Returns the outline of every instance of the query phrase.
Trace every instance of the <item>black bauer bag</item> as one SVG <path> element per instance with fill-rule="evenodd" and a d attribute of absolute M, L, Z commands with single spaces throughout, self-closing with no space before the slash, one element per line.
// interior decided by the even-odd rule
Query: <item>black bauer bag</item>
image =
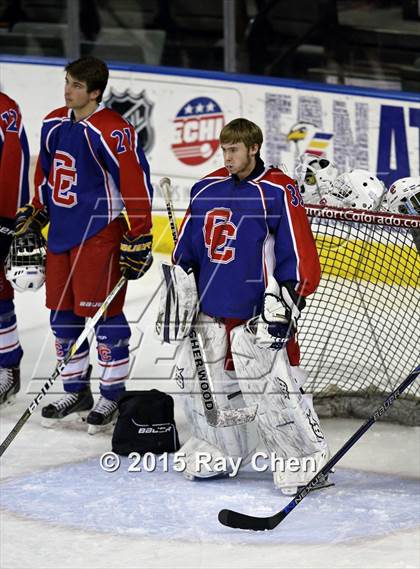
<path fill-rule="evenodd" d="M 127 456 L 132 452 L 137 452 L 142 455 L 147 452 L 158 454 L 177 451 L 180 447 L 174 416 L 174 402 L 172 396 L 155 389 L 145 391 L 127 391 L 118 400 L 119 414 L 112 438 L 112 451 L 118 454 Z"/>

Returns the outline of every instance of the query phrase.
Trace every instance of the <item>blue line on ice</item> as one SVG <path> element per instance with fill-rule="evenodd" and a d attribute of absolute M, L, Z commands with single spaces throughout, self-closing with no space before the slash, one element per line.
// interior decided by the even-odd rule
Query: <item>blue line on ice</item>
<path fill-rule="evenodd" d="M 223 507 L 257 515 L 270 515 L 284 506 L 289 500 L 274 489 L 270 472 L 260 473 L 245 468 L 236 478 L 197 482 L 189 482 L 171 468 L 165 473 L 160 464 L 154 472 L 128 472 L 128 466 L 133 462 L 123 458 L 121 467 L 117 472 L 107 473 L 100 469 L 98 458 L 37 472 L 10 480 L 1 485 L 0 506 L 10 511 L 34 519 L 87 530 L 145 538 L 209 542 L 314 544 L 347 542 L 363 538 L 376 537 L 395 531 L 417 527 L 420 517 L 420 491 L 418 481 L 390 475 L 339 468 L 333 478 L 337 486 L 310 494 L 279 527 L 272 532 L 256 533 L 224 528 L 217 521 L 218 511 Z"/>

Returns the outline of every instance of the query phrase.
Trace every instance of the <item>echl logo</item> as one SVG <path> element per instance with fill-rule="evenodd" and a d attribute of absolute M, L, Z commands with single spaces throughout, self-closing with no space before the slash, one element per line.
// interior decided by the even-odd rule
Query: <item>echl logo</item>
<path fill-rule="evenodd" d="M 149 152 L 153 146 L 154 142 L 154 130 L 151 124 L 151 116 L 153 104 L 147 97 L 144 90 L 139 94 L 134 94 L 128 89 L 121 94 L 111 89 L 109 95 L 104 102 L 107 107 L 114 110 L 123 116 L 126 120 L 132 124 L 139 137 L 142 148 L 145 153 Z"/>
<path fill-rule="evenodd" d="M 212 262 L 227 264 L 235 259 L 235 247 L 227 246 L 228 240 L 230 245 L 232 240 L 236 240 L 237 231 L 237 227 L 231 222 L 232 212 L 229 208 L 216 208 L 206 213 L 203 230 L 204 240 L 208 255 Z"/>
<path fill-rule="evenodd" d="M 207 97 L 198 97 L 189 101 L 180 109 L 174 121 L 175 131 L 174 141 L 172 145 L 172 149 L 176 157 L 185 164 L 193 166 L 202 164 L 211 158 L 216 151 L 219 145 L 219 135 L 220 131 L 224 125 L 224 118 L 222 110 L 215 101 Z"/>

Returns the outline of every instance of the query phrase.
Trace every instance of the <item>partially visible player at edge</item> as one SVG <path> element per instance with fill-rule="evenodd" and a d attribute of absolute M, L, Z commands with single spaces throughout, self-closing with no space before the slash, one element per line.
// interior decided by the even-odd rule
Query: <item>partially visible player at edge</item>
<path fill-rule="evenodd" d="M 51 112 L 42 122 L 41 147 L 35 175 L 35 198 L 18 212 L 16 227 L 17 236 L 33 230 L 39 231 L 50 220 L 46 266 L 46 306 L 51 309 L 50 323 L 56 340 L 57 359 L 63 358 L 83 329 L 85 318 L 94 315 L 123 273 L 127 279 L 136 279 L 151 266 L 151 215 L 152 193 L 148 164 L 134 128 L 117 113 L 105 107 L 101 101 L 108 79 L 108 68 L 104 62 L 94 57 L 84 57 L 68 64 L 65 69 L 65 106 Z M 123 312 L 125 288 L 112 303 L 96 328 L 98 361 L 101 369 L 100 386 L 101 395 L 94 409 L 90 387 L 89 344 L 85 342 L 62 374 L 65 396 L 42 409 L 43 422 L 46 426 L 71 414 L 88 412 L 87 421 L 91 434 L 113 421 L 117 412 L 117 398 L 124 390 L 129 367 L 129 347 L 130 329 Z M 130 223 L 129 228 L 121 213 L 124 206 Z"/>
<path fill-rule="evenodd" d="M 228 427 L 215 428 L 207 426 L 197 385 L 193 386 L 194 366 L 189 339 L 182 345 L 177 363 L 177 384 L 188 393 L 183 399 L 192 435 L 180 450 L 186 454 L 186 477 L 208 478 L 221 473 L 211 467 L 222 457 L 242 458 L 242 465 L 250 461 L 260 437 L 269 452 L 284 460 L 286 469 L 280 463 L 273 473 L 275 486 L 290 495 L 313 477 L 328 459 L 329 451 L 309 394 L 304 394 L 302 388 L 306 378 L 299 364 L 300 354 L 295 335 L 300 312 L 305 306 L 305 297 L 316 290 L 320 277 L 320 266 L 315 244 L 300 195 L 294 181 L 277 168 L 265 166 L 260 156 L 263 135 L 259 127 L 247 119 L 241 118 L 229 122 L 221 131 L 220 140 L 225 166 L 198 181 L 191 190 L 190 204 L 180 229 L 180 237 L 173 254 L 172 274 L 176 283 L 184 283 L 186 273 L 194 276 L 192 288 L 197 286 L 200 310 L 195 326 L 201 331 L 205 355 L 219 408 L 237 408 L 259 404 L 256 422 Z M 158 322 L 170 322 L 174 327 L 166 337 L 175 337 L 179 328 L 179 320 L 170 313 L 171 305 L 171 290 L 162 298 Z M 199 463 L 199 453 L 207 453 L 213 457 L 209 468 Z M 287 467 L 289 458 L 299 459 L 299 467 L 295 473 Z M 189 295 L 178 288 L 179 299 Z M 179 306 L 179 314 L 184 314 L 184 306 Z"/>
<path fill-rule="evenodd" d="M 15 395 L 20 390 L 20 371 L 19 366 L 23 353 L 19 342 L 15 312 L 13 300 L 14 294 L 12 287 L 5 277 L 4 262 L 7 256 L 13 236 L 16 210 L 29 200 L 28 170 L 29 166 L 29 149 L 20 111 L 18 104 L 4 93 L 0 92 L 0 405 L 13 402 Z"/>

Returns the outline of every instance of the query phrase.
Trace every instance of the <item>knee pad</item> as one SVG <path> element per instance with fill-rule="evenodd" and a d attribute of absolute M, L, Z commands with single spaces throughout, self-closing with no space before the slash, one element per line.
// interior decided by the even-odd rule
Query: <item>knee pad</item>
<path fill-rule="evenodd" d="M 115 344 L 122 340 L 129 340 L 131 333 L 129 325 L 124 314 L 121 313 L 116 316 L 104 319 L 100 319 L 95 328 L 96 337 L 98 342 L 102 342 L 106 344 Z"/>

